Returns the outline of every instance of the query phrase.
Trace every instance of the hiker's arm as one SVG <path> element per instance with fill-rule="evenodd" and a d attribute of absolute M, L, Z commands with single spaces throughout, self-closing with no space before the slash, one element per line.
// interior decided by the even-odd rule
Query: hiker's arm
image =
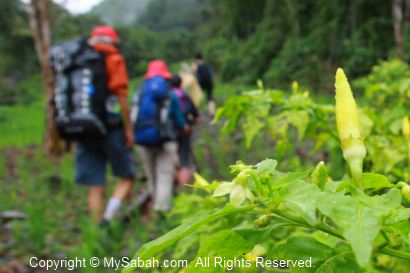
<path fill-rule="evenodd" d="M 120 105 L 122 114 L 123 116 L 123 122 L 125 131 L 126 145 L 128 148 L 132 148 L 134 144 L 134 138 L 129 108 L 128 101 L 126 96 L 118 96 L 118 101 Z"/>
<path fill-rule="evenodd" d="M 113 93 L 117 95 L 123 117 L 123 121 L 125 132 L 125 139 L 127 148 L 132 148 L 134 143 L 134 139 L 131 120 L 130 115 L 129 107 L 127 98 L 128 92 L 128 77 L 125 62 L 122 56 L 118 54 L 112 54 L 107 56 L 108 87 Z"/>

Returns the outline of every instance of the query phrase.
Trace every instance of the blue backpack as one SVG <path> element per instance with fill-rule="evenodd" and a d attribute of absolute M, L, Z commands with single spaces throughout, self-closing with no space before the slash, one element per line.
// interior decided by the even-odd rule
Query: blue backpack
<path fill-rule="evenodd" d="M 154 77 L 144 82 L 140 92 L 135 94 L 133 103 L 135 107 L 132 112 L 134 123 L 135 136 L 136 140 L 136 144 L 144 146 L 156 146 L 160 145 L 168 139 L 164 130 L 166 126 L 169 114 L 168 103 L 169 92 L 170 88 L 168 83 L 163 77 Z"/>

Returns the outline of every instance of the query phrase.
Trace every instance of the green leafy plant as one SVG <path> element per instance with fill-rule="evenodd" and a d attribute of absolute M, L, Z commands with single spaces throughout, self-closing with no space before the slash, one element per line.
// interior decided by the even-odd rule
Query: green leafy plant
<path fill-rule="evenodd" d="M 250 148 L 253 140 L 258 134 L 268 133 L 275 142 L 274 150 L 276 158 L 284 165 L 289 165 L 296 169 L 303 167 L 311 167 L 311 163 L 329 159 L 330 172 L 340 178 L 344 168 L 338 143 L 339 139 L 334 121 L 336 117 L 333 106 L 323 103 L 315 102 L 308 91 L 300 88 L 295 81 L 290 91 L 274 90 L 266 88 L 259 81 L 258 90 L 245 92 L 236 96 L 230 97 L 224 106 L 220 108 L 215 118 L 215 122 L 223 122 L 222 135 L 228 135 L 240 130 L 244 133 L 246 147 Z M 358 122 L 367 152 L 367 157 L 363 164 L 369 170 L 387 175 L 392 181 L 408 180 L 409 149 L 408 138 L 403 135 L 403 120 L 410 114 L 407 108 L 410 98 L 410 84 L 405 75 L 410 75 L 410 69 L 407 64 L 394 59 L 389 61 L 384 61 L 377 65 L 368 76 L 354 82 L 356 89 L 363 90 L 363 96 L 358 98 Z M 302 164 L 294 164 L 297 157 Z"/>
<path fill-rule="evenodd" d="M 277 160 L 266 159 L 255 165 L 250 165 L 240 162 L 230 167 L 234 178 L 230 181 L 209 183 L 197 174 L 195 188 L 207 192 L 209 195 L 195 195 L 184 203 L 185 208 L 195 206 L 195 212 L 185 211 L 179 216 L 196 214 L 168 233 L 142 246 L 137 252 L 134 259 L 164 258 L 167 254 L 166 249 L 177 244 L 176 249 L 183 243 L 185 256 L 192 249 L 191 262 L 187 268 L 174 270 L 173 272 L 223 272 L 234 269 L 228 265 L 205 267 L 198 266 L 198 262 L 203 256 L 243 259 L 249 267 L 250 272 L 261 272 L 257 267 L 257 257 L 280 260 L 309 260 L 313 266 L 300 267 L 289 262 L 285 265 L 294 272 L 385 272 L 389 270 L 405 273 L 410 263 L 410 209 L 406 207 L 409 185 L 403 182 L 396 185 L 392 184 L 387 177 L 381 174 L 363 172 L 363 144 L 358 121 L 359 115 L 350 88 L 343 71 L 338 71 L 336 84 L 337 92 L 336 118 L 344 156 L 352 170 L 352 177 L 334 181 L 328 174 L 328 169 L 322 161 L 314 169 L 300 172 L 282 172 L 277 169 Z M 247 105 L 248 111 L 256 105 L 267 105 L 253 114 L 260 118 L 268 118 L 271 104 L 279 93 L 275 92 L 265 92 L 260 84 L 261 89 L 252 101 L 244 95 L 239 105 Z M 230 130 L 235 127 L 241 114 L 233 114 L 233 121 L 227 120 L 225 130 Z M 358 157 L 352 156 L 356 150 L 360 152 L 360 163 Z M 136 267 L 123 269 L 123 272 L 132 272 Z M 246 115 L 244 110 L 238 107 L 238 113 Z M 235 272 L 242 272 L 243 268 L 234 268 Z"/>

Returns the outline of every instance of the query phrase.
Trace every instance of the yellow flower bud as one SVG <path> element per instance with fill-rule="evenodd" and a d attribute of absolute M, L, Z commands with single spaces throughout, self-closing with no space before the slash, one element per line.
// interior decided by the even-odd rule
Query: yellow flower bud
<path fill-rule="evenodd" d="M 266 214 L 259 217 L 259 218 L 254 221 L 254 224 L 259 228 L 263 228 L 269 225 L 270 221 L 270 216 Z"/>
<path fill-rule="evenodd" d="M 263 246 L 259 244 L 256 244 L 253 248 L 249 253 L 245 254 L 245 258 L 250 261 L 252 262 L 256 262 L 257 258 L 262 256 L 266 254 L 267 252 L 266 248 Z"/>
<path fill-rule="evenodd" d="M 264 90 L 264 88 L 263 81 L 260 79 L 257 80 L 257 85 L 260 90 Z"/>
<path fill-rule="evenodd" d="M 409 138 L 410 136 L 410 122 L 408 117 L 406 115 L 403 119 L 402 128 L 402 132 L 404 137 Z"/>
<path fill-rule="evenodd" d="M 401 189 L 401 193 L 404 199 L 409 203 L 410 203 L 410 185 L 407 185 L 407 184 Z"/>
<path fill-rule="evenodd" d="M 323 161 L 320 161 L 313 172 L 312 171 L 311 178 L 313 183 L 319 186 L 319 188 L 323 190 L 326 182 L 327 182 L 328 176 L 326 168 Z"/>
<path fill-rule="evenodd" d="M 336 119 L 339 136 L 342 144 L 343 156 L 348 163 L 353 177 L 357 185 L 361 188 L 361 177 L 363 166 L 363 161 L 366 155 L 366 149 L 363 142 L 363 138 L 361 136 L 359 126 L 359 120 L 357 108 L 349 83 L 343 70 L 339 68 L 336 73 L 336 81 L 335 85 L 336 91 Z"/>
<path fill-rule="evenodd" d="M 291 87 L 294 92 L 295 92 L 299 89 L 299 85 L 297 81 L 293 81 Z"/>
<path fill-rule="evenodd" d="M 335 85 L 336 91 L 336 117 L 337 125 L 339 136 L 342 141 L 351 137 L 356 138 L 360 138 L 361 136 L 359 128 L 359 122 L 357 108 L 351 89 L 344 72 L 341 68 L 338 68 L 336 75 L 336 81 Z"/>

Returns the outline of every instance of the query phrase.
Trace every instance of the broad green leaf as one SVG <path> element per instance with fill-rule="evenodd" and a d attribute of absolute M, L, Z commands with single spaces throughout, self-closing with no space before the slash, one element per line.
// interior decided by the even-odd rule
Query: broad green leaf
<path fill-rule="evenodd" d="M 358 197 L 361 203 L 365 203 L 367 207 L 374 209 L 377 215 L 386 216 L 397 210 L 401 205 L 401 195 L 399 190 L 395 188 L 391 188 L 387 193 L 382 195 L 378 195 L 370 197 L 364 194 Z"/>
<path fill-rule="evenodd" d="M 331 192 L 340 192 L 344 190 L 345 188 L 344 182 L 342 182 L 330 181 L 325 184 L 324 191 Z"/>
<path fill-rule="evenodd" d="M 250 251 L 255 243 L 246 240 L 237 232 L 233 230 L 222 230 L 217 233 L 210 236 L 206 236 L 206 238 L 203 238 L 200 249 L 198 251 L 198 256 L 224 256 L 227 258 L 233 258 L 242 255 L 242 254 Z"/>
<path fill-rule="evenodd" d="M 380 174 L 370 173 L 363 173 L 362 175 L 362 179 L 363 187 L 366 189 L 373 189 L 388 188 L 392 187 L 392 185 L 390 181 L 384 176 Z"/>
<path fill-rule="evenodd" d="M 197 256 L 191 263 L 186 272 L 187 273 L 210 272 L 225 272 L 225 269 L 220 267 L 216 264 L 213 264 L 214 257 L 224 257 L 224 259 L 232 259 L 236 257 L 240 257 L 244 253 L 251 251 L 254 243 L 246 240 L 237 232 L 232 230 L 223 230 L 211 236 L 204 237 L 201 241 L 201 245 L 198 251 Z M 211 264 L 207 268 L 203 263 L 207 257 L 210 257 Z"/>
<path fill-rule="evenodd" d="M 186 258 L 187 253 L 190 249 L 192 246 L 196 246 L 199 242 L 198 233 L 191 233 L 191 234 L 183 238 L 177 242 L 173 251 L 172 256 L 173 258 L 178 259 L 183 259 L 185 255 Z"/>
<path fill-rule="evenodd" d="M 393 211 L 398 208 L 400 200 L 397 194 L 399 194 L 397 190 L 392 190 L 388 193 L 380 196 L 369 197 L 365 195 L 355 198 L 351 196 L 347 196 L 340 193 L 325 193 L 318 204 L 319 210 L 333 221 L 337 225 L 342 229 L 343 235 L 350 243 L 357 261 L 359 265 L 364 266 L 369 262 L 372 250 L 372 246 L 373 242 L 381 228 L 382 219 Z"/>
<path fill-rule="evenodd" d="M 403 208 L 393 212 L 386 220 L 385 223 L 388 224 L 393 224 L 401 221 L 408 220 L 410 219 L 410 208 Z"/>
<path fill-rule="evenodd" d="M 314 184 L 313 184 L 300 181 L 298 182 L 291 183 L 280 191 L 280 195 L 283 197 L 283 201 L 286 207 L 292 211 L 297 213 L 301 217 L 305 219 L 310 225 L 314 225 L 317 223 L 316 210 L 317 206 L 317 202 L 321 195 L 319 188 Z"/>
<path fill-rule="evenodd" d="M 224 115 L 225 109 L 226 108 L 222 107 L 217 109 L 213 120 L 212 123 L 216 123 L 220 121 L 223 115 Z"/>
<path fill-rule="evenodd" d="M 225 195 L 230 193 L 231 192 L 233 187 L 234 187 L 234 183 L 232 182 L 226 182 L 219 184 L 219 185 L 215 190 L 212 196 L 213 197 L 217 197 Z"/>
<path fill-rule="evenodd" d="M 403 120 L 404 119 L 401 118 L 397 119 L 392 122 L 391 123 L 389 127 L 391 132 L 392 133 L 397 135 L 400 134 L 401 128 L 402 130 L 402 124 Z"/>
<path fill-rule="evenodd" d="M 276 187 L 277 185 L 279 188 L 291 182 L 297 181 L 301 181 L 305 178 L 308 177 L 311 172 L 309 169 L 308 171 L 300 172 L 294 172 L 284 173 L 276 172 L 274 176 L 273 176 L 271 180 L 272 182 L 272 186 Z"/>
<path fill-rule="evenodd" d="M 208 223 L 216 220 L 225 216 L 236 213 L 241 211 L 245 211 L 250 209 L 250 207 L 242 208 L 235 208 L 231 206 L 227 206 L 220 210 L 214 211 L 206 212 L 198 216 L 192 218 L 182 223 L 181 225 L 162 236 L 143 245 L 137 252 L 134 258 L 135 260 L 138 256 L 141 259 L 150 259 L 156 254 L 168 247 L 172 245 L 177 241 L 185 237 L 195 231 L 200 227 Z M 135 268 L 126 268 L 121 272 L 128 273 L 132 272 Z"/>
<path fill-rule="evenodd" d="M 246 240 L 251 241 L 256 244 L 257 243 L 261 243 L 265 242 L 270 239 L 270 234 L 271 230 L 270 228 L 266 228 L 262 229 L 261 228 L 255 229 L 253 224 L 252 226 L 248 228 L 244 228 L 236 229 L 234 230 L 238 233 Z"/>
<path fill-rule="evenodd" d="M 277 259 L 286 260 L 309 260 L 311 263 L 311 267 L 292 267 L 290 272 L 313 272 L 314 268 L 323 263 L 326 258 L 334 253 L 334 249 L 312 238 L 305 236 L 294 236 L 289 238 L 283 243 L 276 246 L 267 253 L 267 259 L 273 258 Z"/>
<path fill-rule="evenodd" d="M 364 272 L 355 261 L 352 251 L 345 251 L 343 252 L 333 254 L 335 255 L 330 256 L 319 266 L 312 272 L 317 273 L 354 273 L 360 273 Z"/>
<path fill-rule="evenodd" d="M 300 111 L 288 111 L 287 114 L 287 118 L 290 124 L 291 124 L 297 129 L 298 135 L 298 139 L 299 141 L 303 139 L 304 135 L 305 135 L 306 129 L 309 123 L 309 116 L 308 112 L 302 110 Z"/>
<path fill-rule="evenodd" d="M 306 236 L 292 236 L 287 239 L 284 243 L 278 245 L 271 251 L 269 251 L 269 255 L 276 255 L 282 259 L 306 259 L 312 257 L 313 266 L 315 265 L 334 253 L 335 249 L 310 237 Z"/>
<path fill-rule="evenodd" d="M 386 148 L 383 152 L 384 168 L 385 172 L 387 172 L 391 171 L 396 164 L 405 158 L 405 155 L 396 149 L 390 148 Z"/>
<path fill-rule="evenodd" d="M 395 233 L 399 235 L 402 241 L 405 242 L 410 248 L 410 226 L 407 219 L 396 223 L 390 226 L 391 228 L 395 230 Z"/>
<path fill-rule="evenodd" d="M 345 196 L 336 192 L 336 194 L 325 194 L 318 206 L 319 210 L 333 221 L 342 229 L 344 237 L 350 242 L 357 261 L 362 266 L 368 264 L 372 251 L 372 244 L 381 227 L 381 221 L 378 216 L 373 213 L 374 211 L 362 205 L 356 200 L 350 196 Z"/>
<path fill-rule="evenodd" d="M 341 250 L 331 247 L 318 241 L 313 238 L 304 236 L 294 236 L 296 237 L 291 237 L 284 243 L 274 248 L 269 254 L 272 255 L 277 255 L 279 259 L 303 260 L 307 260 L 311 258 L 312 263 L 312 267 L 293 267 L 291 272 L 298 273 L 359 273 L 363 272 L 354 259 L 353 253 L 351 251 Z"/>
<path fill-rule="evenodd" d="M 275 172 L 277 164 L 277 161 L 272 159 L 265 159 L 257 164 L 255 173 L 259 176 L 268 176 Z"/>
<path fill-rule="evenodd" d="M 229 115 L 223 126 L 220 131 L 222 136 L 226 136 L 227 135 L 235 130 L 240 119 L 242 115 L 242 112 L 240 111 L 232 111 L 232 112 L 227 115 Z"/>
<path fill-rule="evenodd" d="M 265 126 L 257 117 L 252 115 L 247 115 L 243 124 L 243 129 L 245 136 L 246 147 L 249 148 L 255 135 Z"/>

